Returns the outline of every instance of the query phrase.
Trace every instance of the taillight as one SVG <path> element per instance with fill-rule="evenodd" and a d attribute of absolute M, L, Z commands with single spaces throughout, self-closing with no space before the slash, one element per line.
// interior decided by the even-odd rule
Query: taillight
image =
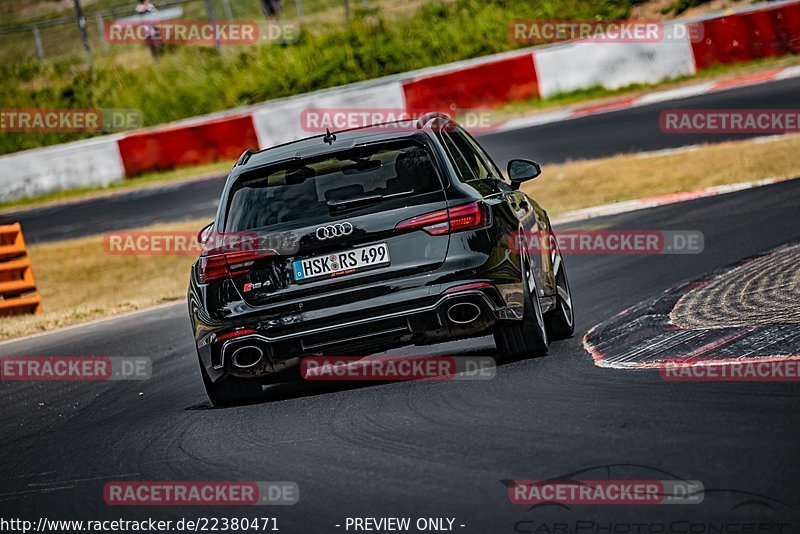
<path fill-rule="evenodd" d="M 400 222 L 395 227 L 395 231 L 405 231 L 421 229 L 431 235 L 440 235 L 468 230 L 472 230 L 484 227 L 488 222 L 488 214 L 487 207 L 481 202 L 477 201 L 467 204 L 449 208 L 417 216 Z"/>
<path fill-rule="evenodd" d="M 488 208 L 481 202 L 476 202 L 469 204 L 449 209 L 449 220 L 451 233 L 460 231 L 477 229 L 486 226 L 488 219 Z"/>
<path fill-rule="evenodd" d="M 229 252 L 225 254 L 209 255 L 201 255 L 199 259 L 198 272 L 199 281 L 204 284 L 209 282 L 246 274 L 257 259 L 278 255 L 274 250 L 256 250 L 252 251 Z"/>
<path fill-rule="evenodd" d="M 229 276 L 226 262 L 224 255 L 218 255 L 214 256 L 202 256 L 199 258 L 198 271 L 199 282 L 204 284 L 213 281 L 226 278 Z"/>

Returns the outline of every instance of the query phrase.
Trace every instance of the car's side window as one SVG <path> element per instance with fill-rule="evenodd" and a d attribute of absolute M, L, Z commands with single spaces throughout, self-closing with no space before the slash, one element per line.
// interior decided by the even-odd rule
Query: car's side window
<path fill-rule="evenodd" d="M 458 131 L 458 128 L 455 128 L 450 131 L 445 133 L 452 141 L 464 157 L 475 178 L 482 179 L 491 178 L 492 174 L 478 156 L 466 137 L 462 132 Z"/>
<path fill-rule="evenodd" d="M 472 168 L 468 163 L 467 158 L 456 145 L 446 130 L 442 130 L 438 134 L 454 165 L 458 173 L 459 179 L 463 182 L 476 179 L 477 175 L 473 172 Z"/>
<path fill-rule="evenodd" d="M 463 141 L 469 145 L 487 172 L 486 177 L 491 177 L 501 181 L 505 182 L 502 174 L 485 151 L 469 133 L 459 126 L 456 130 L 456 132 Z"/>

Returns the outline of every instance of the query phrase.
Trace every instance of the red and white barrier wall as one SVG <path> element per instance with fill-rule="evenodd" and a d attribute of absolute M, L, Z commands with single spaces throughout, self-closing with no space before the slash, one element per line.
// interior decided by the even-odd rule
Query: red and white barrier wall
<path fill-rule="evenodd" d="M 285 143 L 317 134 L 304 128 L 302 112 L 317 109 L 376 109 L 399 110 L 406 109 L 402 86 L 399 81 L 391 81 L 375 80 L 380 83 L 360 83 L 266 103 L 253 111 L 252 118 L 258 138 L 257 147 L 264 148 Z M 240 144 L 239 154 L 244 150 Z"/>
<path fill-rule="evenodd" d="M 427 108 L 441 110 L 449 109 L 451 105 L 464 109 L 491 107 L 510 102 L 535 98 L 539 96 L 536 70 L 534 64 L 534 54 L 528 50 L 506 57 L 492 57 L 473 65 L 461 63 L 449 65 L 435 73 L 415 77 L 403 82 L 402 87 L 405 97 L 406 104 L 409 109 L 419 110 Z"/>
<path fill-rule="evenodd" d="M 544 99 L 554 95 L 599 86 L 609 89 L 615 89 L 634 84 L 654 84 L 666 79 L 696 74 L 689 39 L 666 43 L 608 43 L 600 45 L 594 43 L 574 42 L 545 47 L 535 51 L 533 55 L 539 80 L 539 95 Z"/>
<path fill-rule="evenodd" d="M 649 84 L 697 72 L 712 66 L 800 52 L 800 0 L 755 5 L 723 14 L 709 14 L 700 19 L 674 22 L 668 35 L 685 37 L 657 43 L 590 43 L 574 41 L 489 56 L 324 90 L 124 134 L 22 152 L 0 157 L 0 166 L 5 172 L 0 201 L 36 195 L 59 189 L 104 185 L 146 172 L 235 158 L 247 147 L 265 148 L 312 135 L 302 124 L 302 112 L 315 109 L 347 108 L 435 110 L 487 108 L 521 100 L 550 97 L 556 94 L 599 86 L 613 89 L 636 83 Z M 702 39 L 692 43 L 689 36 L 698 32 L 674 31 L 686 24 L 702 27 Z"/>
<path fill-rule="evenodd" d="M 168 126 L 124 135 L 118 141 L 121 156 L 126 176 L 134 176 L 148 171 L 172 169 L 177 167 L 195 165 L 223 159 L 237 159 L 245 147 L 258 146 L 258 141 L 250 112 L 221 118 Z"/>
<path fill-rule="evenodd" d="M 724 16 L 708 18 L 695 23 L 703 26 L 704 39 L 692 45 L 694 61 L 698 69 L 703 69 L 716 64 L 726 64 L 794 53 L 800 53 L 800 2 L 793 1 L 781 3 L 762 5 Z"/>
<path fill-rule="evenodd" d="M 0 201 L 9 201 L 27 197 L 33 197 L 59 190 L 101 186 L 124 180 L 126 176 L 118 144 L 119 136 L 102 137 L 25 151 L 0 157 L 0 169 L 2 169 L 2 180 L 0 188 Z"/>

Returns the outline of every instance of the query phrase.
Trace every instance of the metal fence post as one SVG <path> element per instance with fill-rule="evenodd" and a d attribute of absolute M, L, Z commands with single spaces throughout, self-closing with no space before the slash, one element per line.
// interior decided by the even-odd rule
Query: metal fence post
<path fill-rule="evenodd" d="M 343 0 L 345 17 L 346 20 L 349 21 L 350 17 L 349 0 Z"/>
<path fill-rule="evenodd" d="M 106 40 L 104 30 L 103 20 L 102 16 L 98 14 L 96 17 L 96 21 L 101 43 L 105 52 L 108 52 L 109 48 L 108 42 Z"/>
<path fill-rule="evenodd" d="M 205 0 L 205 4 L 208 17 L 210 22 L 215 23 L 217 19 L 214 6 L 212 0 Z M 221 48 L 221 44 L 217 38 L 215 46 L 219 51 Z"/>
<path fill-rule="evenodd" d="M 45 55 L 41 39 L 40 31 L 39 30 L 38 25 L 34 24 L 33 27 L 33 35 L 37 54 L 40 60 L 43 61 L 45 60 Z"/>
<path fill-rule="evenodd" d="M 86 29 L 86 22 L 83 10 L 79 0 L 74 0 L 74 5 L 76 13 L 76 18 L 80 33 L 82 42 L 91 63 L 91 50 Z"/>
<path fill-rule="evenodd" d="M 228 21 L 233 21 L 233 16 L 231 8 L 230 1 L 228 0 L 222 0 L 224 12 L 226 17 Z"/>
<path fill-rule="evenodd" d="M 303 5 L 302 0 L 295 0 L 296 7 L 298 18 L 298 19 L 302 20 L 304 15 L 303 10 Z"/>

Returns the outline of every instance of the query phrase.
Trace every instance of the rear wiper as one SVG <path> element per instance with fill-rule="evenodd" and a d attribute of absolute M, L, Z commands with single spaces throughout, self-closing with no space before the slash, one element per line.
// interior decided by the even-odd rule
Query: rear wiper
<path fill-rule="evenodd" d="M 339 211 L 363 207 L 383 202 L 384 196 L 379 194 L 375 195 L 370 195 L 341 200 L 331 200 L 327 201 L 327 206 L 330 211 Z"/>
<path fill-rule="evenodd" d="M 413 194 L 413 191 L 405 191 L 386 195 L 376 194 L 363 196 L 340 200 L 333 200 L 327 201 L 327 206 L 331 212 L 340 211 L 351 209 L 355 209 L 380 203 L 384 200 L 398 198 Z"/>

